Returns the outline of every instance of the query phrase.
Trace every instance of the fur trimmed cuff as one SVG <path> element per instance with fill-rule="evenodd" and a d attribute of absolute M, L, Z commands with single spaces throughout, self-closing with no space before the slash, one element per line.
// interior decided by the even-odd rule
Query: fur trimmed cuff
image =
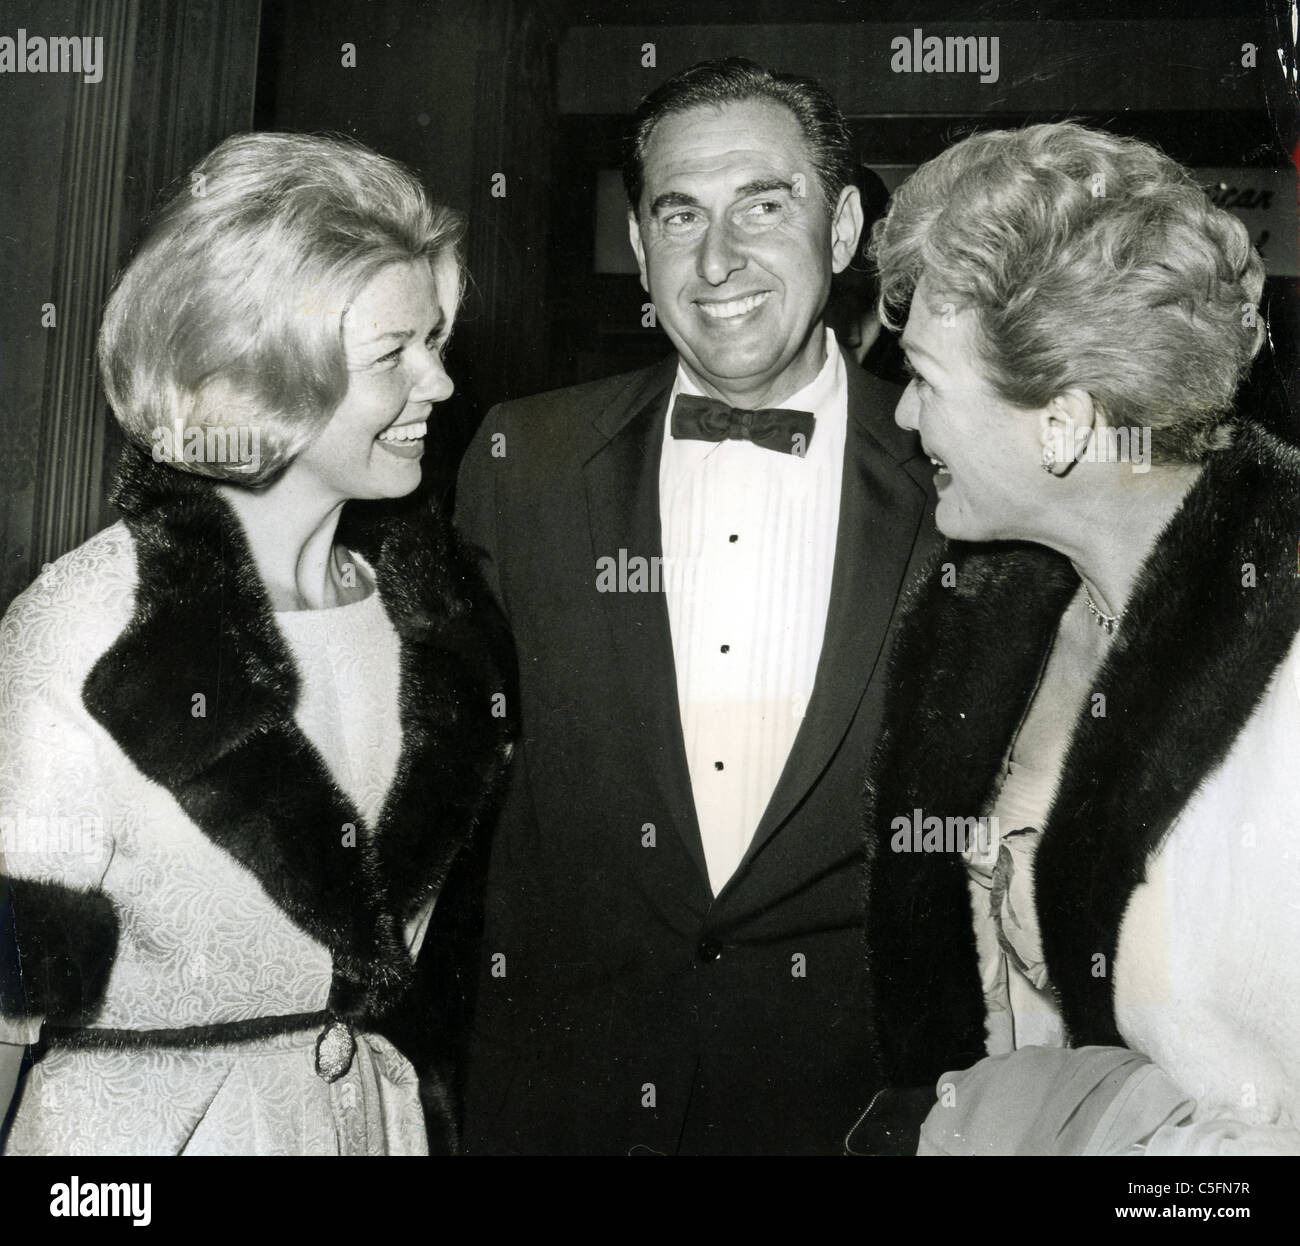
<path fill-rule="evenodd" d="M 76 890 L 61 884 L 0 877 L 0 1013 L 9 1018 L 40 1018 L 73 1024 L 95 1011 L 102 998 L 114 960 L 118 937 L 118 920 L 110 900 L 100 892 Z"/>

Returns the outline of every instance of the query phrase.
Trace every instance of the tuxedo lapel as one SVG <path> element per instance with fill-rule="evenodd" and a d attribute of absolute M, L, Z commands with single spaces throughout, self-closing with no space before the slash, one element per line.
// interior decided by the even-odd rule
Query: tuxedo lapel
<path fill-rule="evenodd" d="M 879 662 L 926 506 L 926 488 L 914 474 L 922 469 L 914 464 L 902 466 L 872 431 L 872 416 L 894 400 L 894 392 L 868 376 L 846 356 L 848 383 L 848 422 L 835 561 L 825 632 L 813 692 L 787 762 L 746 854 L 732 881 L 736 882 L 773 834 L 786 822 L 822 774 L 845 735 Z"/>
<path fill-rule="evenodd" d="M 642 737 L 638 754 L 648 760 L 650 773 L 707 888 L 708 873 L 696 817 L 682 730 L 669 619 L 661 581 L 654 591 L 622 591 L 601 593 L 612 644 L 610 649 L 616 670 L 610 686 L 622 689 L 623 711 L 620 717 Z M 674 358 L 627 392 L 625 401 L 599 415 L 597 426 L 605 440 L 584 466 L 594 569 L 601 558 L 644 559 L 647 568 L 663 556 L 659 498 L 659 470 L 666 408 L 675 368 Z"/>

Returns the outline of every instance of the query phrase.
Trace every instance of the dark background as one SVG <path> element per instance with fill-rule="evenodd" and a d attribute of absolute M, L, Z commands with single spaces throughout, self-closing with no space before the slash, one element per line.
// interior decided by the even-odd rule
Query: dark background
<path fill-rule="evenodd" d="M 0 610 L 50 561 L 114 518 L 105 498 L 119 441 L 94 373 L 93 340 L 109 285 L 163 191 L 223 136 L 249 128 L 345 132 L 417 169 L 435 196 L 469 214 L 468 261 L 473 283 L 447 362 L 460 392 L 441 412 L 425 461 L 429 487 L 445 494 L 464 446 L 488 404 L 636 366 L 667 353 L 667 338 L 641 326 L 642 294 L 635 273 L 595 271 L 597 175 L 618 166 L 620 128 L 641 95 L 678 69 L 711 55 L 738 54 L 822 80 L 850 118 L 862 161 L 883 168 L 916 165 L 971 129 L 1071 117 L 1150 139 L 1190 166 L 1240 171 L 1242 182 L 1291 165 L 1299 136 L 1289 24 L 1281 0 L 1182 0 L 1178 3 L 845 0 L 390 0 L 44 0 L 39 4 L 0 0 L 0 35 L 103 34 L 108 67 L 97 85 L 66 74 L 0 76 Z M 1272 343 L 1251 383 L 1269 396 L 1275 428 L 1295 432 L 1285 388 L 1296 380 L 1295 213 L 1281 215 L 1291 239 L 1264 239 Z M 919 27 L 927 34 L 999 36 L 1000 81 L 982 85 L 977 76 L 890 73 L 890 41 Z M 1255 69 L 1240 64 L 1247 41 L 1259 47 Z M 40 325 L 46 303 L 56 305 L 56 328 Z M 355 45 L 355 68 L 342 65 L 344 43 Z M 505 197 L 491 195 L 497 173 L 505 174 Z M 645 43 L 654 43 L 655 67 L 643 66 Z"/>

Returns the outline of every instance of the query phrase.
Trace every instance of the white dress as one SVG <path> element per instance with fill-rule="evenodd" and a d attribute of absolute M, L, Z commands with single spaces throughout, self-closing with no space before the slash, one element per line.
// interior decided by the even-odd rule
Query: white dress
<path fill-rule="evenodd" d="M 142 775 L 80 701 L 84 678 L 131 618 L 136 572 L 133 541 L 125 525 L 116 524 L 52 565 L 12 606 L 0 624 L 0 811 L 0 871 L 16 878 L 47 881 L 82 890 L 99 889 L 112 900 L 119 922 L 118 948 L 95 1028 L 173 1029 L 322 1011 L 331 988 L 331 954 L 273 903 L 253 874 L 202 833 L 167 790 Z M 314 1055 L 319 1025 L 269 1038 L 214 1046 L 109 1050 L 50 1046 L 24 1079 L 6 1154 L 253 1154 L 422 1153 L 426 1145 L 416 1074 L 407 1060 L 381 1035 L 359 1033 L 351 1068 L 332 1084 L 315 1074 Z M 337 782 L 366 819 L 377 819 L 400 753 L 398 640 L 377 593 L 358 603 L 326 611 L 276 615 L 303 684 L 296 717 Z M 40 1020 L 0 1017 L 0 1041 L 22 1044 L 38 1040 Z M 423 926 L 407 928 L 412 945 Z"/>
<path fill-rule="evenodd" d="M 1167 834 L 1124 912 L 1113 968 L 1115 1023 L 1127 1046 L 1151 1060 L 1195 1106 L 1188 1120 L 1160 1127 L 1144 1145 L 1147 1155 L 1300 1153 L 1300 769 L 1300 638 L 1219 768 L 1206 779 Z M 1033 858 L 1053 793 L 1040 775 L 1016 769 L 1014 744 L 1010 768 L 991 804 L 1001 834 L 983 860 L 968 854 L 977 942 L 988 1010 L 988 1050 L 991 1057 L 1029 1046 L 1063 1046 L 1065 1035 L 1044 962 L 1033 890 Z"/>

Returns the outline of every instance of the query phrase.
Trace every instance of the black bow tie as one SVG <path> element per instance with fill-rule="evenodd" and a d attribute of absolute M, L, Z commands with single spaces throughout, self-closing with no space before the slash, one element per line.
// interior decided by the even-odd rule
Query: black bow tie
<path fill-rule="evenodd" d="M 673 438 L 720 442 L 727 439 L 747 440 L 763 448 L 800 457 L 806 455 L 814 431 L 815 417 L 811 412 L 781 408 L 750 410 L 732 408 L 715 399 L 679 393 L 672 412 L 671 431 Z"/>

